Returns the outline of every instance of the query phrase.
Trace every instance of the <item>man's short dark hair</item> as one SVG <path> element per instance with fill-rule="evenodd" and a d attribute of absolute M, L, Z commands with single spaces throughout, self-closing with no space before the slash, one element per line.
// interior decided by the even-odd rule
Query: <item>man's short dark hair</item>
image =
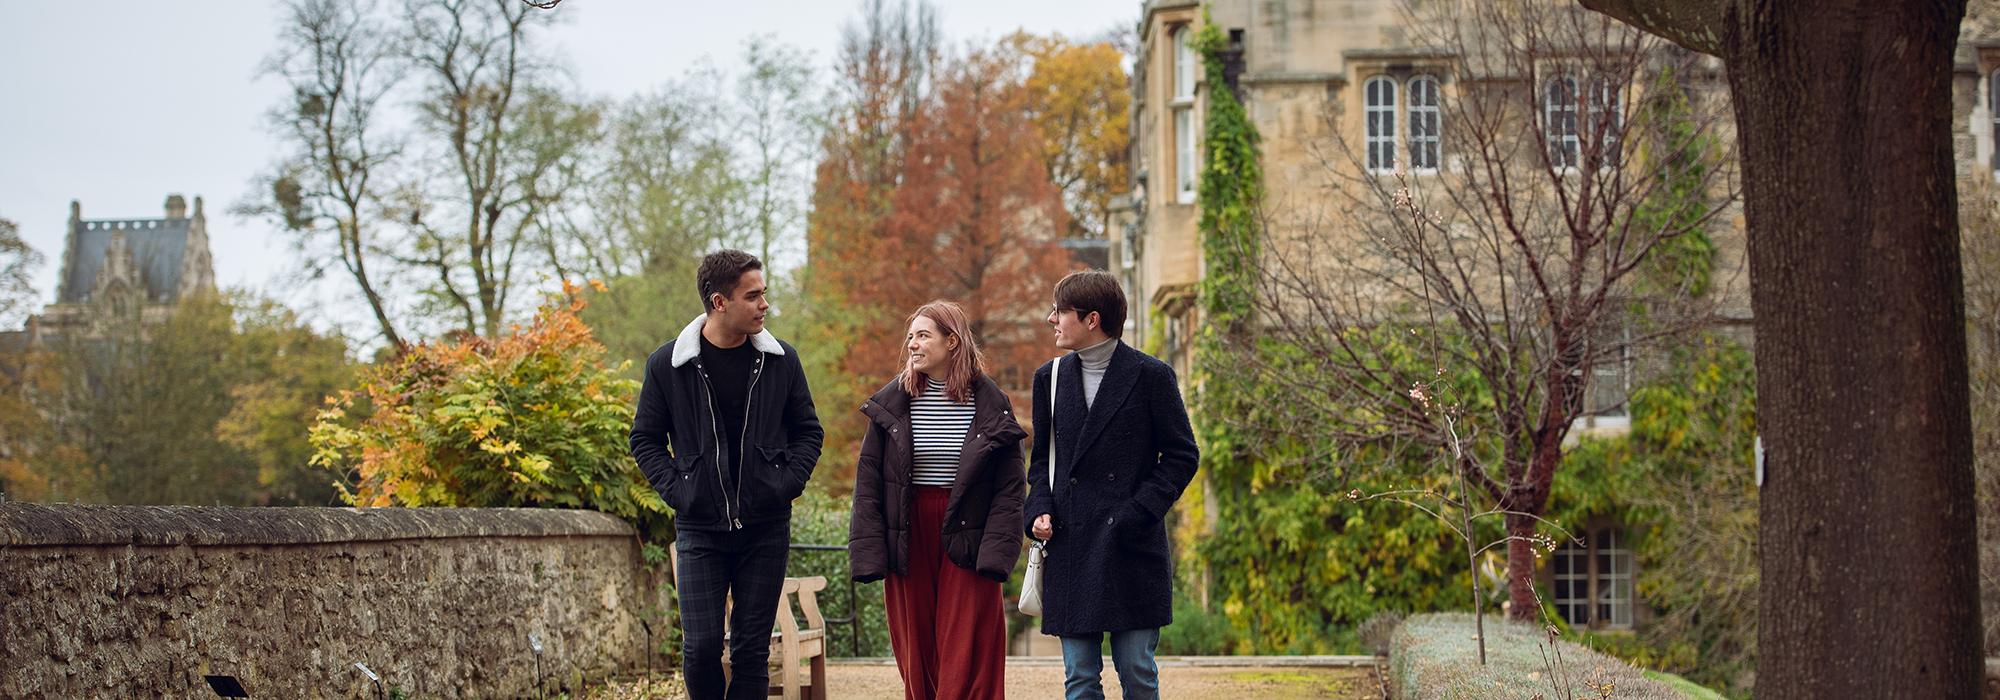
<path fill-rule="evenodd" d="M 733 299 L 736 288 L 742 275 L 749 270 L 761 270 L 763 265 L 755 256 L 741 250 L 724 249 L 705 256 L 698 269 L 697 278 L 702 307 L 705 312 L 713 310 L 711 299 L 713 294 L 721 294 L 724 298 Z"/>
<path fill-rule="evenodd" d="M 1093 312 L 1100 314 L 1100 328 L 1110 338 L 1121 338 L 1126 316 L 1126 298 L 1119 282 L 1111 273 L 1101 270 L 1083 270 L 1071 273 L 1057 283 L 1054 293 L 1055 301 L 1058 306 L 1075 309 L 1079 319 Z"/>

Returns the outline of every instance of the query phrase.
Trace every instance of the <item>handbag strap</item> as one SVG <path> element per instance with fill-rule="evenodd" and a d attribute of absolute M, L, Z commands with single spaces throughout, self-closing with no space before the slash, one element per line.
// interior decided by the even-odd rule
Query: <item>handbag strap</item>
<path fill-rule="evenodd" d="M 1051 368 L 1050 413 L 1051 419 L 1050 424 L 1049 457 L 1048 472 L 1051 497 L 1055 488 L 1056 452 L 1057 441 L 1055 428 L 1057 421 L 1056 407 L 1057 403 L 1056 399 L 1061 356 L 1052 359 Z"/>

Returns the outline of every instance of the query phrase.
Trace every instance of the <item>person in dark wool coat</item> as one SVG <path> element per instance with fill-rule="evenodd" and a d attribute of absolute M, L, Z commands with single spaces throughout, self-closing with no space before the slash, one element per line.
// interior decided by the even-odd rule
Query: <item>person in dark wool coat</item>
<path fill-rule="evenodd" d="M 1164 519 L 1197 472 L 1198 450 L 1172 367 L 1121 342 L 1127 300 L 1114 275 L 1092 269 L 1065 276 L 1054 288 L 1054 307 L 1048 316 L 1058 348 L 1073 351 L 1061 358 L 1053 411 L 1049 396 L 1050 364 L 1041 366 L 1033 379 L 1033 444 L 1024 517 L 1029 535 L 1045 542 L 1042 632 L 1062 638 L 1067 699 L 1102 699 L 1100 648 L 1107 633 L 1125 699 L 1159 697 L 1156 651 L 1161 628 L 1171 623 L 1173 571 Z M 1056 464 L 1048 463 L 1051 438 L 1056 449 Z"/>

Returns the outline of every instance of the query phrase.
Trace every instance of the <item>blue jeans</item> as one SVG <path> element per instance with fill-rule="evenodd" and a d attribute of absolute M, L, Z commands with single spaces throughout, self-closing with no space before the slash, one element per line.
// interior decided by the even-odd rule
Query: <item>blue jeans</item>
<path fill-rule="evenodd" d="M 1158 668 L 1155 659 L 1160 633 L 1158 628 L 1110 632 L 1110 644 L 1113 662 L 1126 700 L 1152 700 L 1159 697 Z M 1081 637 L 1061 637 L 1066 678 L 1065 689 L 1067 700 L 1101 700 L 1105 697 L 1101 684 L 1103 634 L 1095 634 Z"/>

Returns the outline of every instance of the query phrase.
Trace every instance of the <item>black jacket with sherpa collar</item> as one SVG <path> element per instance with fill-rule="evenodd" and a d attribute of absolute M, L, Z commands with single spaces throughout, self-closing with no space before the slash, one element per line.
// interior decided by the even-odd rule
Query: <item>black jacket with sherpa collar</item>
<path fill-rule="evenodd" d="M 674 512 L 677 530 L 724 531 L 790 517 L 792 501 L 801 494 L 821 453 L 823 434 L 796 349 L 763 330 L 748 340 L 760 351 L 752 367 L 739 460 L 727 456 L 729 442 L 721 433 L 723 422 L 715 414 L 712 380 L 700 360 L 700 333 L 707 316 L 703 315 L 690 322 L 675 340 L 666 343 L 649 356 L 629 442 L 631 454 L 654 489 Z M 724 469 L 735 473 L 735 489 L 725 488 Z"/>

